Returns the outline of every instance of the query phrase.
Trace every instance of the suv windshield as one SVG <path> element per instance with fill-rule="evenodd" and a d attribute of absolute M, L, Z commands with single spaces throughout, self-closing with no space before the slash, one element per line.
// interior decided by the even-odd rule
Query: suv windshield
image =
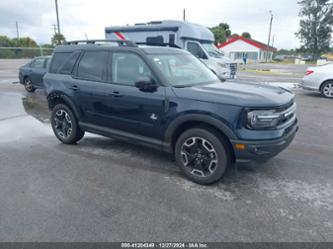
<path fill-rule="evenodd" d="M 203 47 L 209 55 L 214 57 L 219 58 L 223 57 L 224 55 L 223 53 L 219 51 L 213 43 L 201 43 Z"/>
<path fill-rule="evenodd" d="M 178 87 L 182 87 L 191 86 L 208 83 L 218 80 L 218 79 L 212 71 L 208 69 L 205 65 L 192 55 L 180 54 L 167 54 L 169 55 L 161 54 L 148 55 L 157 66 L 165 77 L 166 77 L 173 86 Z"/>

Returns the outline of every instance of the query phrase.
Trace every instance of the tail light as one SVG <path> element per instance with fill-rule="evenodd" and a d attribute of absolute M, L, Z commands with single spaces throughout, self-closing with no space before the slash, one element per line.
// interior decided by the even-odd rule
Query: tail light
<path fill-rule="evenodd" d="M 306 76 L 307 74 L 307 76 L 312 74 L 313 73 L 315 72 L 312 70 L 307 70 L 305 74 Z"/>

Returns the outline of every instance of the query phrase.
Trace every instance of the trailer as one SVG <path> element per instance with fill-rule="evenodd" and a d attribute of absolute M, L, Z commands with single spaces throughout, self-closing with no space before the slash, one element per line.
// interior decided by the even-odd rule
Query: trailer
<path fill-rule="evenodd" d="M 130 40 L 140 45 L 165 46 L 175 47 L 187 50 L 202 61 L 205 64 L 221 79 L 232 79 L 236 77 L 237 69 L 237 63 L 226 57 L 214 44 L 214 35 L 208 28 L 201 25 L 182 21 L 166 20 L 164 21 L 157 21 L 145 23 L 140 23 L 130 26 L 110 26 L 105 28 L 105 35 L 106 39 Z"/>

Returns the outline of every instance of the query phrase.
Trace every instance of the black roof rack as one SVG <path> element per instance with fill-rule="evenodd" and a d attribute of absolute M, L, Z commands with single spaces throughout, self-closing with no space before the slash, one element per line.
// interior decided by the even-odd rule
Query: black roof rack
<path fill-rule="evenodd" d="M 66 45 L 74 45 L 85 44 L 89 44 L 104 43 L 117 43 L 119 47 L 120 46 L 137 47 L 136 43 L 133 42 L 128 40 L 77 40 L 73 41 L 68 41 L 63 44 Z"/>

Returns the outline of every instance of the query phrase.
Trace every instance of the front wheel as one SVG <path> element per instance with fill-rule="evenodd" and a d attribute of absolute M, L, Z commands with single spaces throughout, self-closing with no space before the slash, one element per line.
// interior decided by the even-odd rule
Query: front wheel
<path fill-rule="evenodd" d="M 27 76 L 24 80 L 24 86 L 26 91 L 29 92 L 33 92 L 37 89 L 33 86 L 31 79 L 28 77 Z"/>
<path fill-rule="evenodd" d="M 78 122 L 75 116 L 70 108 L 63 104 L 58 104 L 53 108 L 51 116 L 51 122 L 52 128 L 56 137 L 63 143 L 67 144 L 71 144 L 75 143 L 81 139 L 84 135 L 84 131 L 82 131 L 78 125 Z"/>
<path fill-rule="evenodd" d="M 175 150 L 175 158 L 177 163 L 187 178 L 199 184 L 211 184 L 221 179 L 230 161 L 230 156 L 227 151 L 228 150 L 222 137 L 216 132 L 210 129 L 198 128 L 193 128 L 184 132 L 179 138 L 176 143 Z"/>
<path fill-rule="evenodd" d="M 321 90 L 322 95 L 327 98 L 333 98 L 333 81 L 330 81 L 326 82 L 322 85 Z"/>

